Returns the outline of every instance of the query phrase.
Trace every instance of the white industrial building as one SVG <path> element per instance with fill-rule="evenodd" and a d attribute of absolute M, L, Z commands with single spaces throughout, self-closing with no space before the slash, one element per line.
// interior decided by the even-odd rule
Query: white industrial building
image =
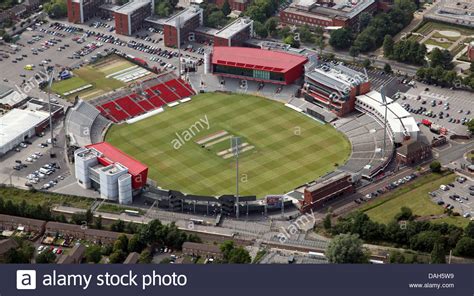
<path fill-rule="evenodd" d="M 388 128 L 387 132 L 391 136 L 395 143 L 401 143 L 405 140 L 410 139 L 416 140 L 420 131 L 416 121 L 411 114 L 407 111 L 399 104 L 386 96 L 386 105 L 383 101 L 382 94 L 376 91 L 370 91 L 370 92 L 356 97 L 356 102 L 355 107 L 359 112 L 368 113 L 375 117 L 382 125 L 385 121 L 385 111 L 387 114 L 387 124 Z"/>
<path fill-rule="evenodd" d="M 30 110 L 13 109 L 0 118 L 0 155 L 2 155 L 13 149 L 25 140 L 36 135 L 36 127 L 49 118 L 49 114 L 47 112 Z"/>

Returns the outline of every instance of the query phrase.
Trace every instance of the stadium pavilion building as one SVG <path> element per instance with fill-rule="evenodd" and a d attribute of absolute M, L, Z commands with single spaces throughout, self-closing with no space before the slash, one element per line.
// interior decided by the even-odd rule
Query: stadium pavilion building
<path fill-rule="evenodd" d="M 214 75 L 225 77 L 256 81 L 260 82 L 287 85 L 291 84 L 303 76 L 304 72 L 304 65 L 308 60 L 306 57 L 282 52 L 253 48 L 239 47 L 227 47 L 215 46 L 211 58 L 211 70 Z"/>
<path fill-rule="evenodd" d="M 121 204 L 128 204 L 132 203 L 133 196 L 140 191 L 146 184 L 148 171 L 148 167 L 106 142 L 95 143 L 82 148 L 75 150 L 75 176 L 80 186 L 87 189 L 94 188 L 99 190 L 102 198 L 108 200 L 117 201 Z"/>
<path fill-rule="evenodd" d="M 316 65 L 313 70 L 306 71 L 305 78 L 305 83 L 302 90 L 302 95 L 305 100 L 327 110 L 332 112 L 341 117 L 353 112 L 355 108 L 356 96 L 368 93 L 371 89 L 371 83 L 366 75 L 354 70 L 340 64 L 326 63 Z"/>

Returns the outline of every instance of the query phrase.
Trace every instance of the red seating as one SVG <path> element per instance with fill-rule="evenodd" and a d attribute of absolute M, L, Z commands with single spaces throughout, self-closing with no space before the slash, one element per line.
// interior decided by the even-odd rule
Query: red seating
<path fill-rule="evenodd" d="M 141 100 L 143 101 L 138 101 L 138 103 L 141 107 L 147 111 L 150 111 L 156 108 L 150 103 L 150 102 L 146 100 Z"/>
<path fill-rule="evenodd" d="M 115 122 L 118 122 L 129 119 L 160 107 L 167 103 L 170 103 L 183 98 L 188 97 L 194 94 L 194 92 L 189 84 L 180 79 L 174 79 L 158 84 L 144 90 L 147 94 L 147 99 L 134 93 L 124 97 L 119 98 L 97 106 L 96 107 L 104 116 Z"/>
<path fill-rule="evenodd" d="M 110 101 L 112 102 L 108 102 L 102 105 L 102 107 L 112 119 L 117 122 L 124 120 L 130 117 L 127 113 L 122 110 L 118 109 L 117 106 L 114 101 Z"/>
<path fill-rule="evenodd" d="M 120 107 L 133 117 L 141 114 L 144 113 L 144 110 L 132 100 L 128 97 L 124 97 L 116 100 L 115 101 Z"/>

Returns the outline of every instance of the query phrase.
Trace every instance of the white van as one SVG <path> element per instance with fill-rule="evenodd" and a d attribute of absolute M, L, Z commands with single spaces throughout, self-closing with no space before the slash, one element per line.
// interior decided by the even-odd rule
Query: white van
<path fill-rule="evenodd" d="M 41 168 L 39 169 L 40 173 L 47 175 L 50 175 L 51 174 L 51 170 L 45 168 Z"/>

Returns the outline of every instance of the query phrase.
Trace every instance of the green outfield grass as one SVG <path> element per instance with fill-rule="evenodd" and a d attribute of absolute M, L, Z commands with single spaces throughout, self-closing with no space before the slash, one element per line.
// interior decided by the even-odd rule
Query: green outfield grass
<path fill-rule="evenodd" d="M 333 170 L 336 165 L 342 165 L 349 157 L 351 148 L 348 140 L 330 125 L 324 125 L 279 103 L 267 99 L 246 95 L 214 93 L 196 95 L 191 102 L 167 110 L 163 113 L 130 125 L 126 124 L 113 126 L 107 133 L 106 140 L 149 166 L 149 176 L 161 187 L 195 194 L 212 195 L 230 194 L 235 192 L 235 162 L 233 158 L 225 159 L 215 154 L 230 147 L 229 139 L 209 148 L 203 148 L 195 142 L 219 131 L 225 131 L 229 134 L 242 137 L 243 141 L 255 148 L 242 153 L 239 159 L 240 178 L 240 193 L 244 195 L 255 195 L 262 197 L 267 194 L 280 194 L 291 190 L 300 185 L 315 179 Z M 207 121 L 195 136 L 180 147 L 176 143 L 178 137 L 200 120 Z"/>

